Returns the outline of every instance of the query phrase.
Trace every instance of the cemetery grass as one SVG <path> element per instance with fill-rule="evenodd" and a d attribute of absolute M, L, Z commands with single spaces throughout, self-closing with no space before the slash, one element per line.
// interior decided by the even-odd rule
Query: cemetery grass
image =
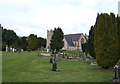
<path fill-rule="evenodd" d="M 95 71 L 92 69 L 99 68 L 98 66 L 92 66 L 89 64 L 82 61 L 68 60 L 61 59 L 57 64 L 58 69 L 62 71 L 60 72 L 55 72 L 51 71 L 52 67 L 52 64 L 49 63 L 49 57 L 41 57 L 43 56 L 38 57 L 38 52 L 41 52 L 39 51 L 34 51 L 30 52 L 24 52 L 18 53 L 6 52 L 2 52 L 2 81 L 5 82 L 111 82 L 110 77 L 111 79 L 114 75 L 114 72 L 112 72 L 106 71 L 108 72 L 102 71 Z"/>

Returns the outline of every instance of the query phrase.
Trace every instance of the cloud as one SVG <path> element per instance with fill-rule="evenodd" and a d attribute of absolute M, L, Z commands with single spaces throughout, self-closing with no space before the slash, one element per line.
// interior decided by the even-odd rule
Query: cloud
<path fill-rule="evenodd" d="M 4 27 L 15 30 L 18 35 L 22 36 L 26 35 L 27 36 L 32 33 L 37 34 L 38 36 L 46 38 L 47 37 L 46 32 L 47 34 L 47 30 L 54 29 L 54 27 L 61 27 L 63 30 L 64 34 L 75 33 L 82 33 L 80 32 L 87 33 L 88 35 L 90 27 L 95 24 L 97 13 L 106 12 L 115 12 L 113 13 L 117 14 L 117 2 L 120 0 L 103 0 L 105 1 L 99 0 L 2 0 L 0 3 L 0 8 L 1 12 L 0 15 L 1 23 L 3 26 Z"/>

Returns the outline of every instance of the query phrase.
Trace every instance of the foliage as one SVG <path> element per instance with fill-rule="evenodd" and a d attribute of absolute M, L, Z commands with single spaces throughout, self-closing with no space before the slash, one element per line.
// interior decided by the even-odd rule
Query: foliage
<path fill-rule="evenodd" d="M 91 28 L 89 32 L 88 45 L 89 46 L 88 49 L 89 54 L 93 57 L 95 57 L 94 48 L 94 27 L 92 25 Z"/>
<path fill-rule="evenodd" d="M 120 56 L 120 17 L 118 15 L 117 17 L 117 22 L 118 34 L 118 39 L 119 43 L 118 41 L 118 49 L 119 47 L 118 51 Z M 120 58 L 119 57 L 119 59 L 120 59 Z"/>
<path fill-rule="evenodd" d="M 28 38 L 24 36 L 23 37 L 19 37 L 18 44 L 19 44 L 19 48 L 23 48 L 21 49 L 26 50 L 28 45 Z"/>
<path fill-rule="evenodd" d="M 9 30 L 5 29 L 2 28 L 2 50 L 5 50 L 5 47 L 6 45 L 10 46 L 15 45 L 15 44 L 19 37 L 17 35 L 13 30 Z M 16 47 L 17 47 L 17 46 L 16 45 Z"/>
<path fill-rule="evenodd" d="M 50 47 L 54 52 L 55 48 L 57 52 L 58 51 L 63 47 L 63 41 L 64 35 L 62 29 L 58 27 L 57 30 L 55 27 L 54 29 L 51 41 L 50 46 Z"/>
<path fill-rule="evenodd" d="M 38 45 L 39 48 L 43 48 L 41 47 L 45 48 L 46 46 L 46 39 L 45 39 L 41 37 L 39 37 L 38 40 L 39 44 Z"/>
<path fill-rule="evenodd" d="M 116 18 L 114 14 L 112 12 L 110 15 L 106 13 L 102 14 L 99 15 L 98 13 L 97 19 L 95 24 L 94 33 L 94 50 L 96 55 L 96 59 L 99 66 L 103 68 L 113 67 L 118 61 L 119 60 L 118 47 L 118 29 L 116 23 Z"/>
<path fill-rule="evenodd" d="M 30 34 L 28 38 L 28 47 L 29 49 L 34 50 L 38 48 L 38 42 L 37 35 L 31 34 Z"/>

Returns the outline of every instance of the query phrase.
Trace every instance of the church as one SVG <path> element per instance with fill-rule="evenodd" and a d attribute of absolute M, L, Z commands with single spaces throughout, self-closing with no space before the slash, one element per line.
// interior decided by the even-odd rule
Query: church
<path fill-rule="evenodd" d="M 82 47 L 81 44 L 86 42 L 86 39 L 83 33 L 79 33 L 77 34 L 72 34 L 64 35 L 64 40 L 63 38 L 64 45 L 62 49 L 62 50 L 75 51 L 82 51 Z M 52 37 L 53 33 L 53 32 L 54 31 L 50 30 L 51 31 L 47 30 L 47 43 L 46 41 L 47 45 L 46 43 L 46 48 L 50 48 L 50 41 Z"/>

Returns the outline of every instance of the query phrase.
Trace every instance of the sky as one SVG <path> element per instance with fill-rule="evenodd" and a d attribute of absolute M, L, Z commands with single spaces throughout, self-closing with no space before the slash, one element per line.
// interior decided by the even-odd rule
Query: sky
<path fill-rule="evenodd" d="M 55 26 L 56 28 L 59 27 L 63 29 L 64 34 L 68 34 L 83 33 L 89 34 L 90 27 L 95 24 L 97 13 L 108 13 L 113 12 L 116 16 L 118 12 L 118 1 L 120 1 L 120 0 L 0 0 L 0 23 L 3 27 L 4 28 L 14 30 L 17 34 L 19 36 L 29 36 L 30 34 L 34 34 L 38 36 L 39 37 L 47 38 L 47 30 L 54 30 Z"/>

